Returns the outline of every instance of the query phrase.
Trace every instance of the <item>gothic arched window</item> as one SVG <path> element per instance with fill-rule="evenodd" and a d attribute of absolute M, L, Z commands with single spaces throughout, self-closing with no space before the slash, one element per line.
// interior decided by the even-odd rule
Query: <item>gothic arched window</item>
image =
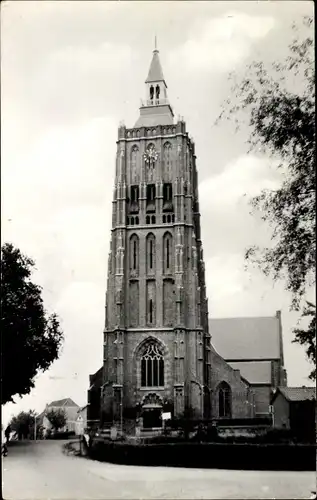
<path fill-rule="evenodd" d="M 164 145 L 163 158 L 163 172 L 164 180 L 169 181 L 167 180 L 172 180 L 172 146 L 170 142 L 166 142 Z"/>
<path fill-rule="evenodd" d="M 151 233 L 147 235 L 146 244 L 146 261 L 147 273 L 154 273 L 155 271 L 155 236 Z"/>
<path fill-rule="evenodd" d="M 151 342 L 147 347 L 143 353 L 141 360 L 141 387 L 164 387 L 164 359 L 162 351 L 157 343 Z"/>
<path fill-rule="evenodd" d="M 139 182 L 139 148 L 135 145 L 134 145 L 131 150 L 131 163 L 130 174 L 131 178 L 130 180 L 131 184 L 135 184 Z"/>
<path fill-rule="evenodd" d="M 139 263 L 139 240 L 137 236 L 138 235 L 133 234 L 130 238 L 130 271 L 137 273 L 138 273 Z"/>
<path fill-rule="evenodd" d="M 164 237 L 163 238 L 163 248 L 164 268 L 164 273 L 170 273 L 172 270 L 172 235 L 169 233 L 165 233 Z"/>
<path fill-rule="evenodd" d="M 232 411 L 231 404 L 231 391 L 230 387 L 226 382 L 222 382 L 218 387 L 218 396 L 219 414 L 219 418 L 225 417 L 230 419 Z"/>

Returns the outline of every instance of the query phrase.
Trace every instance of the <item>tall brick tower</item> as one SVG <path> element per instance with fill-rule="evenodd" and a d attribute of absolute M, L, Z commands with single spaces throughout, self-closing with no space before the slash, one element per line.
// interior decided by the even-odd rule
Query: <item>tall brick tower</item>
<path fill-rule="evenodd" d="M 189 138 L 184 120 L 180 119 L 175 123 L 173 111 L 167 96 L 167 88 L 159 57 L 159 52 L 155 47 L 146 83 L 146 99 L 141 105 L 139 118 L 133 128 L 119 127 L 118 133 L 115 183 L 113 195 L 111 240 L 108 267 L 108 281 L 106 299 L 106 321 L 104 335 L 104 355 L 103 386 L 101 403 L 103 420 L 115 420 L 142 417 L 144 428 L 161 426 L 161 413 L 166 410 L 177 416 L 187 411 L 195 416 L 208 416 L 210 409 L 210 336 L 208 332 L 208 315 L 198 196 L 198 180 L 194 142 Z"/>

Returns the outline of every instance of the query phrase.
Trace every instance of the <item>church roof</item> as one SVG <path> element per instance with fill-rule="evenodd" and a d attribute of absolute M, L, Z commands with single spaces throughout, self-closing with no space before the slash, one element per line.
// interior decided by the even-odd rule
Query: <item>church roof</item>
<path fill-rule="evenodd" d="M 157 82 L 160 81 L 165 81 L 159 57 L 159 52 L 156 48 L 153 52 L 153 55 L 149 71 L 148 76 L 145 83 Z"/>
<path fill-rule="evenodd" d="M 233 368 L 239 370 L 241 375 L 251 384 L 271 385 L 271 361 L 246 361 L 244 362 L 229 362 L 228 364 Z"/>
<path fill-rule="evenodd" d="M 299 402 L 309 400 L 315 400 L 316 398 L 316 388 L 314 387 L 279 387 L 276 394 L 279 392 L 289 401 L 292 402 Z"/>
<path fill-rule="evenodd" d="M 279 319 L 276 317 L 243 317 L 239 318 L 231 318 L 209 319 L 209 332 L 211 335 L 211 342 L 218 353 L 227 361 L 235 361 L 239 362 L 249 360 L 253 361 L 279 359 L 282 355 L 280 347 L 280 342 Z"/>

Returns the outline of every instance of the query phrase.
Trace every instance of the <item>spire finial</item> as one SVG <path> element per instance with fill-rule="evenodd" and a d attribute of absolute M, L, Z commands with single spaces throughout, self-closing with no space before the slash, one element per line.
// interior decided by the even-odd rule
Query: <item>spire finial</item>
<path fill-rule="evenodd" d="M 155 38 L 154 45 L 155 45 L 154 49 L 156 52 L 157 48 L 157 37 L 155 33 Z"/>

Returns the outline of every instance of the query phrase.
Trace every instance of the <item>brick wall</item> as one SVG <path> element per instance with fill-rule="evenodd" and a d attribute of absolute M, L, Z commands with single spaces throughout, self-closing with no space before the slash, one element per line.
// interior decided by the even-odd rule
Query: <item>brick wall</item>
<path fill-rule="evenodd" d="M 267 414 L 269 413 L 269 409 L 271 397 L 271 387 L 267 385 L 254 385 L 252 386 L 255 396 L 256 415 L 257 414 Z"/>
<path fill-rule="evenodd" d="M 282 394 L 278 394 L 275 399 L 273 403 L 274 419 L 273 423 L 275 428 L 288 428 L 290 427 L 289 416 L 289 404 L 286 400 L 284 396 Z"/>
<path fill-rule="evenodd" d="M 217 419 L 219 415 L 219 404 L 217 387 L 221 382 L 225 382 L 230 386 L 232 397 L 232 418 L 240 418 L 252 416 L 252 400 L 249 395 L 250 387 L 247 383 L 242 380 L 241 381 L 240 372 L 231 368 L 215 351 L 211 351 L 211 379 L 212 401 L 212 416 Z"/>

